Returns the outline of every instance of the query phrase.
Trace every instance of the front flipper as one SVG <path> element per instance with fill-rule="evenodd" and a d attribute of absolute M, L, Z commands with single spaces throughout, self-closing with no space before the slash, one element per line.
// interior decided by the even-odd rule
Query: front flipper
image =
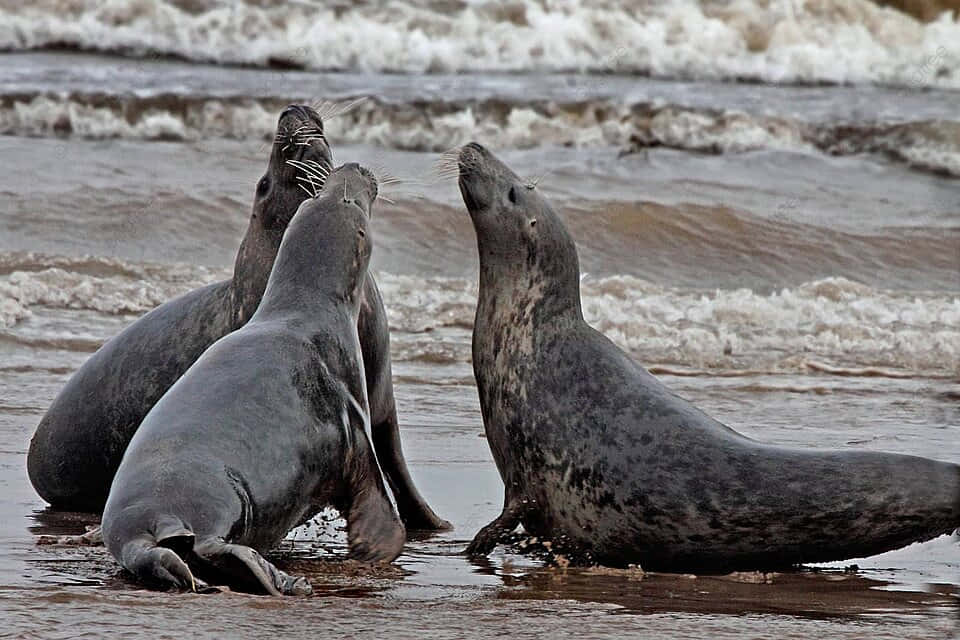
<path fill-rule="evenodd" d="M 524 510 L 522 500 L 508 496 L 501 515 L 480 530 L 465 550 L 465 555 L 473 557 L 484 556 L 490 553 L 498 543 L 515 530 L 520 524 Z"/>
<path fill-rule="evenodd" d="M 437 531 L 452 529 L 452 524 L 438 516 L 426 502 L 417 489 L 410 475 L 403 455 L 395 406 L 385 421 L 372 427 L 372 436 L 377 458 L 397 502 L 397 506 L 400 516 L 408 530 L 428 530 Z"/>
<path fill-rule="evenodd" d="M 395 559 L 402 550 L 406 535 L 405 528 L 387 494 L 376 457 L 365 432 L 361 432 L 356 439 L 352 453 L 354 459 L 347 482 L 348 493 L 346 497 L 347 507 L 345 512 L 348 526 L 349 557 L 363 562 L 388 563 Z"/>
<path fill-rule="evenodd" d="M 308 595 L 313 592 L 307 578 L 287 575 L 264 558 L 255 550 L 247 546 L 227 543 L 219 540 L 209 540 L 195 545 L 194 552 L 197 558 L 216 573 L 230 585 L 244 591 L 253 592 L 265 591 L 271 595 Z"/>

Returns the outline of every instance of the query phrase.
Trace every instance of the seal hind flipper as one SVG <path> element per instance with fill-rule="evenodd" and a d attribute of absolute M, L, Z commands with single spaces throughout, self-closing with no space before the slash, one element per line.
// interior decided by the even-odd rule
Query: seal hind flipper
<path fill-rule="evenodd" d="M 288 575 L 262 557 L 256 550 L 243 545 L 227 543 L 219 540 L 209 540 L 197 545 L 194 550 L 197 558 L 230 584 L 244 591 L 264 591 L 270 595 L 311 595 L 312 588 L 307 578 Z"/>
<path fill-rule="evenodd" d="M 524 510 L 521 500 L 507 496 L 502 514 L 481 529 L 475 536 L 464 552 L 466 556 L 473 557 L 484 556 L 490 553 L 498 543 L 502 541 L 520 525 Z"/>
<path fill-rule="evenodd" d="M 158 545 L 156 539 L 147 533 L 127 542 L 123 547 L 121 554 L 121 564 L 139 579 L 149 584 L 169 589 L 196 591 L 196 581 L 185 561 L 171 548 Z"/>

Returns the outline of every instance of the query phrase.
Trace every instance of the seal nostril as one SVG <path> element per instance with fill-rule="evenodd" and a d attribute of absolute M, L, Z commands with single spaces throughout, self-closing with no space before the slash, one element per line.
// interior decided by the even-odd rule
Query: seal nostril
<path fill-rule="evenodd" d="M 515 187 L 511 187 L 508 194 L 508 197 L 511 203 L 516 204 L 517 201 Z"/>

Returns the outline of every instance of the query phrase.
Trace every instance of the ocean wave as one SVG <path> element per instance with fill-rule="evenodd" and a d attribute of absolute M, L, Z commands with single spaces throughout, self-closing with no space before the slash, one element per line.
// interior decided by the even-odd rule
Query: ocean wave
<path fill-rule="evenodd" d="M 948 13 L 925 25 L 903 13 L 863 0 L 769 3 L 762 0 L 744 0 L 735 3 L 686 0 L 667 3 L 570 1 L 557 4 L 493 3 L 431 3 L 408 0 L 379 5 L 311 2 L 177 2 L 173 0 L 145 0 L 134 3 L 118 0 L 37 0 L 29 3 L 9 3 L 0 9 L 0 49 L 19 50 L 58 46 L 146 55 L 160 54 L 207 62 L 261 65 L 275 64 L 320 69 L 404 72 L 459 71 L 582 70 L 687 78 L 730 78 L 774 82 L 878 83 L 912 87 L 960 87 L 960 72 L 953 62 L 960 58 L 960 28 Z"/>
<path fill-rule="evenodd" d="M 24 252 L 0 255 L 0 328 L 13 326 L 31 315 L 31 308 L 40 306 L 57 309 L 88 310 L 110 315 L 141 314 L 184 292 L 225 277 L 224 271 L 192 265 L 139 265 L 110 258 L 85 257 L 73 258 Z"/>
<path fill-rule="evenodd" d="M 960 297 L 953 295 L 908 293 L 878 290 L 843 278 L 827 278 L 764 294 L 747 289 L 691 290 L 662 287 L 631 276 L 587 277 L 580 286 L 584 315 L 591 324 L 645 364 L 665 367 L 664 372 L 694 371 L 759 372 L 824 372 L 839 375 L 905 375 L 960 376 Z M 469 334 L 458 338 L 436 331 L 444 327 L 471 328 L 475 309 L 475 282 L 458 279 L 420 279 L 382 274 L 380 281 L 393 330 L 411 333 L 395 339 L 398 359 L 467 363 L 470 359 Z M 442 313 L 424 313 L 424 309 L 443 309 Z"/>
<path fill-rule="evenodd" d="M 960 123 L 946 120 L 907 122 L 815 123 L 785 117 L 647 103 L 625 104 L 605 100 L 565 103 L 538 101 L 512 103 L 497 99 L 464 102 L 390 103 L 370 99 L 327 123 L 327 137 L 339 144 L 367 144 L 412 151 L 442 151 L 477 137 L 495 148 L 529 148 L 547 145 L 571 147 L 614 146 L 633 153 L 657 146 L 706 153 L 737 153 L 760 150 L 820 151 L 833 155 L 876 153 L 919 169 L 960 177 Z M 278 100 L 208 98 L 167 95 L 146 97 L 73 94 L 69 95 L 6 95 L 0 102 L 0 134 L 27 136 L 72 136 L 95 139 L 114 138 L 185 141 L 201 144 L 211 138 L 270 140 L 274 133 L 276 114 L 286 102 Z"/>
<path fill-rule="evenodd" d="M 769 372 L 790 371 L 816 372 L 857 377 L 911 375 L 960 376 L 960 295 L 885 291 L 835 276 L 763 294 L 746 288 L 706 290 L 664 287 L 632 276 L 585 277 L 581 286 L 583 312 L 589 323 L 648 365 L 666 367 L 665 371 Z M 112 267 L 125 273 L 90 273 L 91 258 L 47 258 L 54 266 L 40 268 L 44 258 L 33 254 L 29 270 L 8 271 L 0 276 L 0 326 L 8 339 L 16 339 L 16 326 L 36 307 L 70 310 L 83 309 L 109 315 L 142 313 L 186 291 L 227 276 L 225 272 L 189 265 L 134 265 L 111 261 Z M 468 362 L 477 286 L 474 279 L 377 274 L 394 338 L 394 356 L 397 360 L 442 363 Z M 88 336 L 33 334 L 29 338 L 38 344 L 70 345 L 79 340 L 88 348 Z"/>

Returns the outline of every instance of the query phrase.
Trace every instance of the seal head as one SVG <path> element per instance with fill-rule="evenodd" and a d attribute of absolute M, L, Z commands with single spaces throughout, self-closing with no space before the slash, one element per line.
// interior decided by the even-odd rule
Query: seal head
<path fill-rule="evenodd" d="M 550 204 L 533 184 L 522 179 L 486 149 L 477 143 L 469 143 L 462 148 L 459 157 L 460 174 L 458 184 L 476 231 L 480 260 L 482 296 L 489 294 L 524 301 L 528 312 L 546 315 L 572 313 L 580 317 L 579 264 L 574 241 Z"/>
<path fill-rule="evenodd" d="M 266 171 L 257 182 L 249 225 L 235 261 L 232 295 L 234 320 L 238 326 L 246 322 L 257 308 L 285 230 L 305 197 L 315 195 L 332 169 L 333 163 L 332 153 L 325 137 L 322 120 L 315 110 L 306 105 L 290 105 L 280 115 Z"/>

